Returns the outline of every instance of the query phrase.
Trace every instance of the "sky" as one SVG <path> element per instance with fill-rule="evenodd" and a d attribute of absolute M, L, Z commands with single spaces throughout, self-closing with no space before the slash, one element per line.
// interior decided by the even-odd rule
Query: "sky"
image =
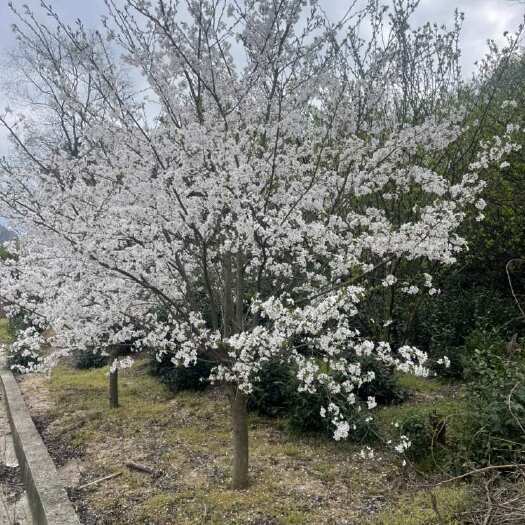
<path fill-rule="evenodd" d="M 454 9 L 465 12 L 465 18 L 461 41 L 463 70 L 467 76 L 474 70 L 474 62 L 484 54 L 488 37 L 501 42 L 503 31 L 514 31 L 525 15 L 525 0 L 421 0 L 420 6 L 414 18 L 414 26 L 428 21 L 448 24 L 452 24 Z M 70 21 L 81 18 L 87 27 L 96 27 L 99 23 L 99 17 L 104 11 L 104 0 L 48 0 L 65 20 Z M 8 0 L 0 0 L 0 58 L 16 44 L 10 28 L 15 20 L 8 6 Z M 335 20 L 344 14 L 351 0 L 319 0 L 330 17 Z M 37 13 L 39 9 L 40 0 L 12 0 L 12 4 L 21 10 L 24 4 L 28 5 Z M 0 126 L 0 155 L 7 153 L 6 133 Z M 0 111 L 9 103 L 0 91 Z"/>

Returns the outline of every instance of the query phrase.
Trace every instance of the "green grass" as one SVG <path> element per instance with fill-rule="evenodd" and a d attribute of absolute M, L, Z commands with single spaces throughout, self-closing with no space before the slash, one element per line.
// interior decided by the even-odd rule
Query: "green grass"
<path fill-rule="evenodd" d="M 161 424 L 168 416 L 165 403 L 172 396 L 166 387 L 141 370 L 140 365 L 135 369 L 119 376 L 119 409 L 108 410 L 108 383 L 107 368 L 78 371 L 67 367 L 59 367 L 53 371 L 49 387 L 55 402 L 54 416 L 70 419 L 87 416 L 88 422 L 78 434 L 76 441 L 78 445 L 86 445 L 93 436 L 93 432 L 99 432 L 107 428 L 121 429 L 120 431 L 134 432 L 149 424 Z"/>
<path fill-rule="evenodd" d="M 13 340 L 13 335 L 11 332 L 8 319 L 3 318 L 5 319 L 0 319 L 0 343 L 7 344 L 11 343 Z"/>
<path fill-rule="evenodd" d="M 458 418 L 465 409 L 465 402 L 457 385 L 436 378 L 420 377 L 409 374 L 399 374 L 398 378 L 400 385 L 409 392 L 409 400 L 403 404 L 381 407 L 377 411 L 375 417 L 381 433 L 388 437 L 396 433 L 393 429 L 393 424 L 400 420 L 408 417 L 426 414 L 434 412 L 448 419 L 452 423 L 458 423 Z"/>
<path fill-rule="evenodd" d="M 459 514 L 467 509 L 473 502 L 470 493 L 465 485 L 450 485 L 438 487 L 428 491 L 419 491 L 412 495 L 404 495 L 389 509 L 382 512 L 367 524 L 371 525 L 460 525 Z M 434 505 L 431 501 L 434 497 Z"/>
<path fill-rule="evenodd" d="M 394 423 L 409 416 L 419 414 L 432 412 L 434 411 L 446 417 L 453 416 L 461 414 L 464 405 L 461 400 L 452 400 L 440 399 L 432 401 L 414 404 L 404 404 L 379 408 L 376 414 L 376 420 L 381 430 L 388 434 Z"/>
<path fill-rule="evenodd" d="M 421 377 L 411 374 L 399 373 L 398 377 L 399 385 L 412 393 L 429 394 L 436 394 L 443 390 L 444 383 L 439 380 L 434 378 Z"/>

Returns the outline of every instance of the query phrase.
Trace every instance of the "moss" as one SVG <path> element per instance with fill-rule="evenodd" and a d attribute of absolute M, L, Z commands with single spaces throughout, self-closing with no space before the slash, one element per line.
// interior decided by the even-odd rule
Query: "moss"
<path fill-rule="evenodd" d="M 372 525 L 460 525 L 458 514 L 466 510 L 472 502 L 472 497 L 465 485 L 457 486 L 448 485 L 436 488 L 431 491 L 418 491 L 414 495 L 401 497 L 390 509 L 384 511 L 367 523 Z M 439 515 L 434 510 L 432 502 L 432 494 L 435 499 L 435 505 Z"/>

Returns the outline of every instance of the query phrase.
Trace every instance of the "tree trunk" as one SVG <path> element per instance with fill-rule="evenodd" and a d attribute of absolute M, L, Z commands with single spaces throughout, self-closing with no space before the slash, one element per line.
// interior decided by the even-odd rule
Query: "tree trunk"
<path fill-rule="evenodd" d="M 112 372 L 110 370 L 109 379 L 109 404 L 110 408 L 118 408 L 119 404 L 118 395 L 118 369 L 114 369 L 116 370 Z"/>
<path fill-rule="evenodd" d="M 235 388 L 232 388 L 230 400 L 231 406 L 233 449 L 233 463 L 232 488 L 237 489 L 245 489 L 248 485 L 248 461 L 249 457 L 248 440 L 247 405 L 247 396 Z"/>

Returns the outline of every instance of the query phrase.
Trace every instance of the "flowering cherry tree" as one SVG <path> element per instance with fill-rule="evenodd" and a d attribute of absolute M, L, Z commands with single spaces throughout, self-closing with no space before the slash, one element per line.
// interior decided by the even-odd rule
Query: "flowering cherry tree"
<path fill-rule="evenodd" d="M 194 2 L 127 0 L 123 8 L 108 0 L 105 35 L 66 25 L 44 1 L 43 6 L 56 23 L 56 30 L 45 29 L 28 10 L 15 30 L 25 42 L 44 38 L 39 78 L 52 88 L 45 114 L 53 117 L 59 135 L 75 138 L 46 147 L 34 139 L 39 124 L 29 125 L 11 113 L 0 116 L 14 140 L 18 156 L 3 163 L 0 196 L 5 213 L 26 233 L 2 268 L 3 298 L 11 314 L 22 313 L 34 328 L 21 333 L 17 344 L 36 349 L 44 328 L 54 328 L 50 342 L 55 351 L 40 360 L 36 367 L 49 367 L 74 348 L 107 350 L 132 341 L 135 350 L 153 349 L 159 357 L 168 353 L 176 366 L 192 366 L 200 356 L 215 363 L 209 379 L 226 386 L 231 406 L 234 450 L 233 487 L 244 488 L 248 480 L 248 437 L 246 404 L 261 367 L 270 360 L 291 363 L 303 392 L 328 391 L 330 400 L 320 413 L 331 422 L 336 441 L 350 436 L 354 424 L 344 416 L 346 406 L 369 411 L 377 404 L 372 397 L 362 404 L 356 394 L 358 387 L 374 379 L 373 373 L 363 373 L 358 360 L 364 355 L 411 373 L 427 375 L 426 355 L 410 345 L 392 346 L 384 332 L 373 337 L 356 322 L 363 304 L 378 288 L 388 290 L 397 284 L 396 267 L 411 265 L 410 279 L 401 283 L 403 294 L 436 293 L 429 268 L 451 263 L 466 243 L 457 232 L 469 209 L 481 209 L 482 171 L 517 147 L 512 137 L 520 130 L 510 126 L 503 135 L 484 145 L 466 170 L 442 169 L 441 159 L 462 141 L 464 113 L 453 100 L 456 35 L 427 27 L 412 33 L 406 23 L 417 2 L 397 2 L 392 19 L 372 0 L 362 11 L 350 10 L 343 20 L 331 24 L 317 2 L 255 0 Z M 412 52 L 422 46 L 436 62 L 419 62 L 410 83 L 416 96 L 411 96 L 400 59 L 409 48 L 399 29 L 412 39 Z M 441 83 L 436 90 L 423 73 L 434 64 Z M 359 39 L 360 27 L 371 25 L 373 46 Z M 131 71 L 142 74 L 141 89 L 130 88 Z M 115 358 L 111 370 L 130 364 Z M 378 37 L 390 28 L 386 43 Z M 63 67 L 57 57 L 68 57 Z"/>

